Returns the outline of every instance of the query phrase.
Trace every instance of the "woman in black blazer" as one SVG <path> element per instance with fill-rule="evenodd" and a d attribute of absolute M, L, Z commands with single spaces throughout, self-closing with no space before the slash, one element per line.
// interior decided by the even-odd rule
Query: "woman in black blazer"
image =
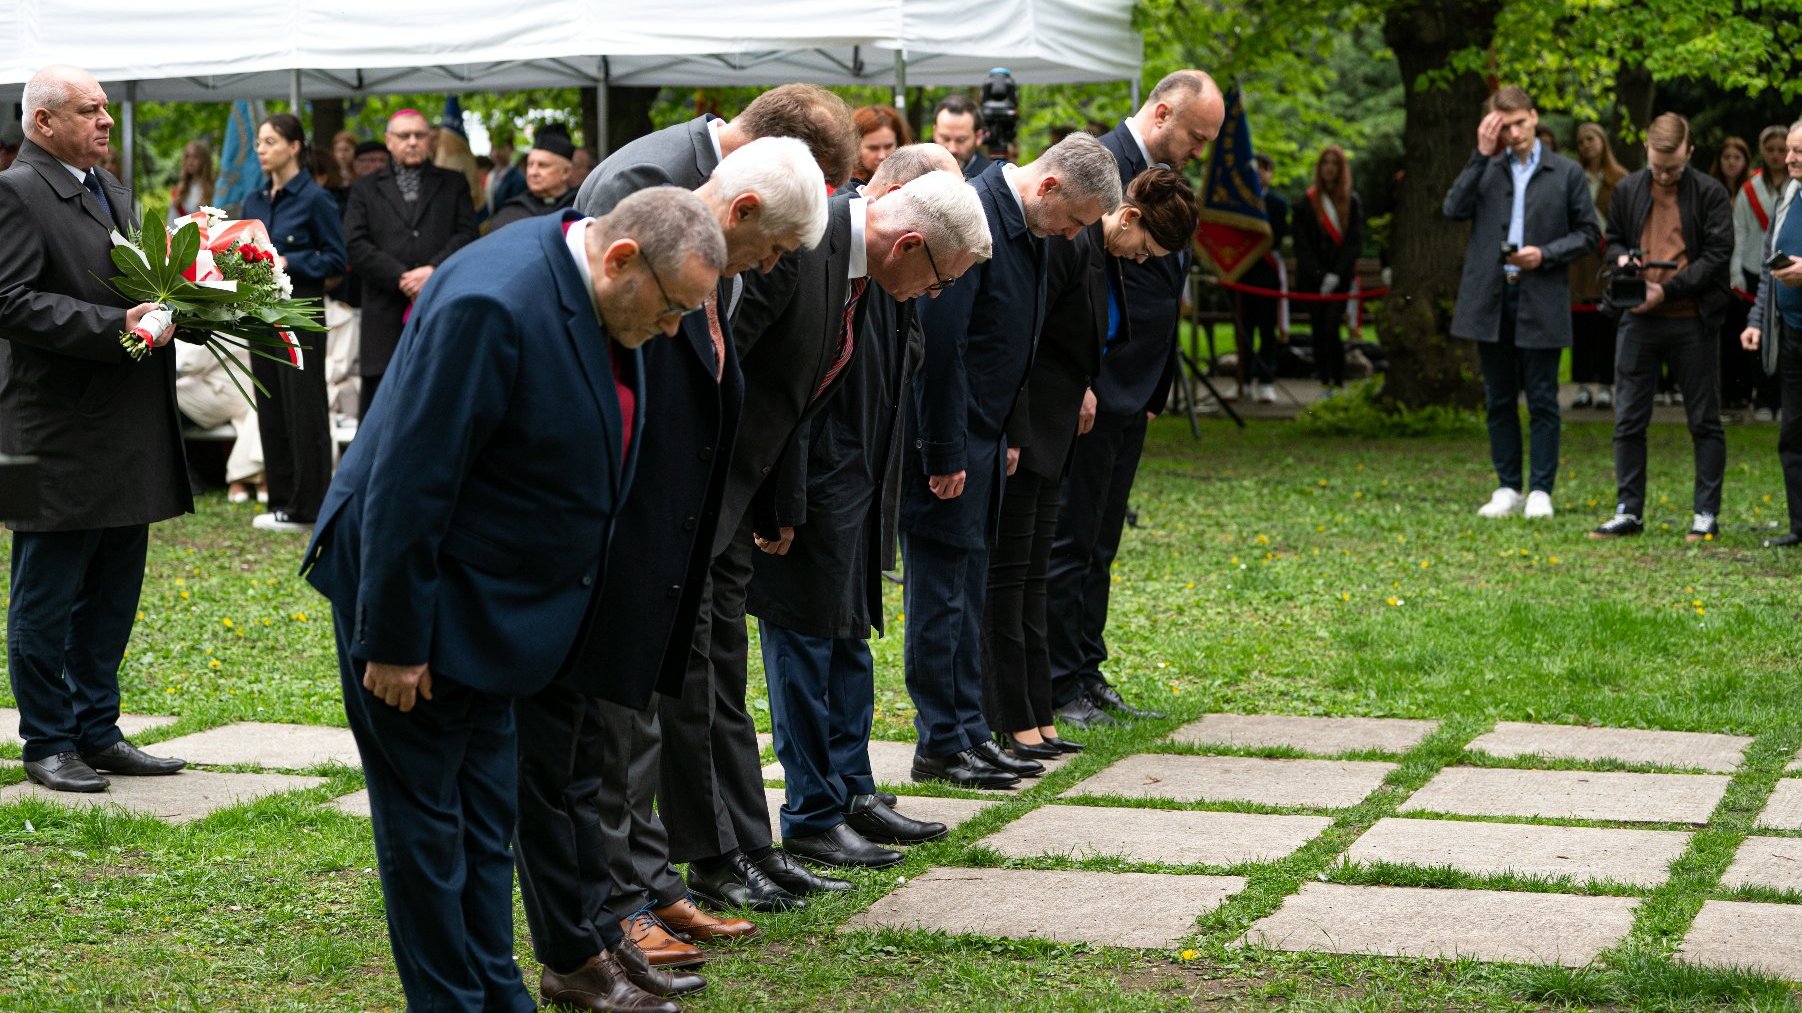
<path fill-rule="evenodd" d="M 1327 146 L 1319 156 L 1305 205 L 1295 208 L 1291 230 L 1297 261 L 1297 291 L 1325 295 L 1349 293 L 1356 278 L 1356 264 L 1364 241 L 1365 223 L 1360 199 L 1352 188 L 1348 158 L 1338 146 Z M 1345 353 L 1340 330 L 1348 305 L 1346 301 L 1308 302 L 1312 347 L 1320 378 L 1329 395 L 1343 386 Z"/>
<path fill-rule="evenodd" d="M 1058 737 L 1054 724 L 1049 652 L 1046 637 L 1046 572 L 1058 515 L 1062 481 L 1076 437 L 1094 423 L 1095 399 L 1089 388 L 1106 353 L 1131 337 L 1119 293 L 1121 259 L 1139 262 L 1187 247 L 1198 215 L 1193 191 L 1181 175 L 1166 168 L 1151 168 L 1132 179 L 1121 207 L 1069 240 L 1054 236 L 1046 240 L 1047 285 L 1045 321 L 1026 383 L 1008 421 L 1010 468 L 1003 495 L 999 534 L 991 554 L 984 622 L 984 715 L 1005 746 L 1021 758 L 1044 759 L 1083 748 Z"/>

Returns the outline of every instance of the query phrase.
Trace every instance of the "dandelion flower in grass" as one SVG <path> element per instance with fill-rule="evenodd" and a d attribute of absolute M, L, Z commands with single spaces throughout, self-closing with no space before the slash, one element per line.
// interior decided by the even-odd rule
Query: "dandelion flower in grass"
<path fill-rule="evenodd" d="M 209 660 L 208 665 L 209 670 L 210 669 L 216 670 L 222 667 L 221 663 L 218 659 L 214 658 Z"/>
<path fill-rule="evenodd" d="M 1186 584 L 1185 590 L 1193 590 L 1196 586 L 1194 582 L 1190 582 Z"/>
<path fill-rule="evenodd" d="M 236 624 L 230 617 L 225 617 L 221 619 L 221 624 L 227 628 L 234 628 Z"/>
<path fill-rule="evenodd" d="M 1555 556 L 1550 556 L 1546 558 L 1549 565 L 1558 565 L 1560 561 L 1559 557 Z"/>
<path fill-rule="evenodd" d="M 1348 592 L 1341 592 L 1339 596 L 1340 601 L 1344 602 L 1348 602 L 1352 599 Z"/>
<path fill-rule="evenodd" d="M 136 613 L 135 619 L 140 621 L 145 620 L 146 614 L 141 610 Z"/>
<path fill-rule="evenodd" d="M 1426 569 L 1430 567 L 1430 560 L 1424 559 L 1419 561 L 1419 567 L 1422 569 Z"/>
<path fill-rule="evenodd" d="M 180 592 L 180 598 L 184 600 L 188 600 L 191 596 L 190 592 L 184 590 Z"/>
<path fill-rule="evenodd" d="M 1179 953 L 1179 958 L 1184 961 L 1191 961 L 1197 959 L 1199 955 L 1198 951 L 1194 949 L 1184 949 Z"/>
<path fill-rule="evenodd" d="M 1392 607 L 1398 607 L 1404 604 L 1403 600 L 1395 596 L 1391 596 L 1386 599 L 1388 605 Z"/>
<path fill-rule="evenodd" d="M 308 621 L 306 613 L 303 611 L 292 613 L 292 620 L 300 622 L 306 622 Z"/>

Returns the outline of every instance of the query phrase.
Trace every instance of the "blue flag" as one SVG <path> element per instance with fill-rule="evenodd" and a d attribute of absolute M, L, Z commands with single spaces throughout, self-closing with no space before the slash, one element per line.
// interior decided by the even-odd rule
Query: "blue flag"
<path fill-rule="evenodd" d="M 1270 249 L 1272 236 L 1254 156 L 1250 129 L 1239 88 L 1235 85 L 1225 94 L 1226 114 L 1221 132 L 1212 145 L 1201 197 L 1197 238 L 1203 263 L 1225 281 L 1235 281 Z"/>
<path fill-rule="evenodd" d="M 263 173 L 257 161 L 255 140 L 259 117 L 248 100 L 236 100 L 233 105 L 221 149 L 221 162 L 213 200 L 215 206 L 226 209 L 240 203 L 260 185 Z"/>

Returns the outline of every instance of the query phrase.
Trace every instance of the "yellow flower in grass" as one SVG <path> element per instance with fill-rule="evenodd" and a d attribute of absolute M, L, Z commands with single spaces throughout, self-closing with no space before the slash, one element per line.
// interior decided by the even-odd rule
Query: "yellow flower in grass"
<path fill-rule="evenodd" d="M 235 628 L 235 623 L 231 618 L 227 617 L 221 619 L 222 625 L 227 628 Z"/>
<path fill-rule="evenodd" d="M 1391 596 L 1386 599 L 1388 605 L 1394 607 L 1398 607 L 1404 604 L 1403 600 L 1395 596 Z"/>
<path fill-rule="evenodd" d="M 190 592 L 184 590 L 180 592 L 180 599 L 187 600 L 191 598 Z"/>
<path fill-rule="evenodd" d="M 215 670 L 222 668 L 222 664 L 218 659 L 214 658 L 209 660 L 207 668 Z"/>
<path fill-rule="evenodd" d="M 307 614 L 303 611 L 299 611 L 292 614 L 291 618 L 295 621 L 304 623 L 308 621 Z"/>
<path fill-rule="evenodd" d="M 1199 955 L 1198 951 L 1192 948 L 1182 950 L 1179 954 L 1179 958 L 1184 961 L 1191 961 L 1197 959 Z"/>

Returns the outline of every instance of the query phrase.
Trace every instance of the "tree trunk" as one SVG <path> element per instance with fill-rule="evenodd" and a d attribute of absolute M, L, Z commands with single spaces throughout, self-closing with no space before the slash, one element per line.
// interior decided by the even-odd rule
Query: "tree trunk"
<path fill-rule="evenodd" d="M 311 101 L 312 122 L 311 126 L 312 144 L 320 159 L 320 165 L 335 165 L 335 156 L 333 152 L 333 137 L 345 128 L 345 102 L 341 99 L 321 99 Z"/>
<path fill-rule="evenodd" d="M 1643 144 L 1639 143 L 1652 118 L 1656 91 L 1656 82 L 1650 71 L 1640 64 L 1623 64 L 1617 72 L 1616 81 L 1617 100 L 1633 130 L 1635 143 L 1615 147 L 1623 163 L 1628 169 L 1644 168 L 1646 155 Z"/>
<path fill-rule="evenodd" d="M 661 89 L 654 87 L 634 87 L 610 86 L 608 96 L 609 121 L 607 134 L 609 151 L 616 151 L 625 144 L 652 131 L 654 127 L 650 114 Z"/>
<path fill-rule="evenodd" d="M 1445 220 L 1441 212 L 1445 192 L 1471 155 L 1487 87 L 1480 75 L 1467 71 L 1440 85 L 1423 81 L 1423 74 L 1444 74 L 1449 56 L 1471 47 L 1488 48 L 1502 0 L 1411 0 L 1391 8 L 1385 17 L 1384 38 L 1396 55 L 1404 87 L 1404 175 L 1400 185 L 1391 239 L 1392 293 L 1378 310 L 1378 331 L 1390 361 L 1380 399 L 1389 406 L 1455 405 L 1473 407 L 1481 402 L 1481 388 L 1471 343 L 1449 337 L 1449 327 L 1463 264 L 1469 226 Z"/>

